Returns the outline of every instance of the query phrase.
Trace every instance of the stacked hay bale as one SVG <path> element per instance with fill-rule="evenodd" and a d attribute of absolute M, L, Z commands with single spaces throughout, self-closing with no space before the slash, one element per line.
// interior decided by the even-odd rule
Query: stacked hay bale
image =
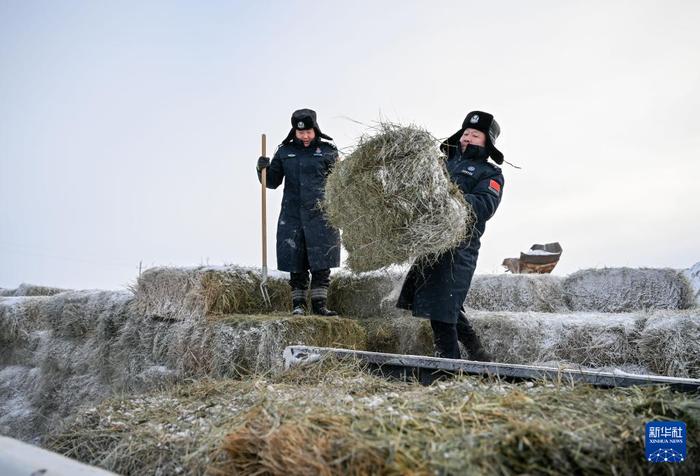
<path fill-rule="evenodd" d="M 700 379 L 700 309 L 695 309 L 681 312 L 665 311 L 657 311 L 649 317 L 641 331 L 638 343 L 641 362 L 654 372 L 663 375 L 686 376 Z"/>
<path fill-rule="evenodd" d="M 218 294 L 221 283 L 235 275 L 230 271 L 220 277 L 207 271 L 198 275 L 205 282 L 182 287 L 179 296 L 175 287 L 167 288 L 168 298 L 153 292 L 155 288 L 140 286 L 151 294 L 138 296 L 126 291 L 69 291 L 50 296 L 0 297 L 0 433 L 28 440 L 36 438 L 65 417 L 75 412 L 79 405 L 99 401 L 112 394 L 138 392 L 190 378 L 239 376 L 247 373 L 276 371 L 282 369 L 282 350 L 289 345 L 335 346 L 365 349 L 367 333 L 356 321 L 338 318 L 303 317 L 268 315 L 219 314 L 236 306 L 229 303 L 251 302 L 244 299 L 250 282 L 244 272 L 232 288 L 220 292 L 229 297 L 239 289 L 244 289 L 243 296 L 225 302 Z M 193 283 L 175 271 L 166 276 L 176 275 L 181 282 Z M 147 283 L 154 283 L 147 274 Z"/>
<path fill-rule="evenodd" d="M 13 296 L 17 297 L 22 296 L 48 296 L 67 291 L 67 289 L 22 283 L 15 289 L 10 289 L 0 288 L 0 297 L 9 297 Z"/>
<path fill-rule="evenodd" d="M 99 400 L 109 395 L 110 377 L 114 371 L 127 371 L 118 362 L 107 362 L 111 351 L 116 328 L 128 317 L 128 307 L 133 296 L 128 292 L 90 291 L 70 291 L 49 296 L 0 298 L 0 396 L 0 433 L 26 439 L 34 438 L 62 418 L 72 413 L 80 403 Z"/>
<path fill-rule="evenodd" d="M 345 272 L 334 278 L 339 302 L 354 319 L 300 318 L 276 314 L 257 315 L 258 282 L 244 271 L 229 269 L 162 269 L 144 273 L 136 287 L 137 292 L 73 291 L 48 296 L 0 297 L 0 433 L 31 439 L 77 409 L 78 403 L 98 401 L 114 392 L 137 392 L 191 378 L 221 378 L 280 369 L 282 349 L 287 345 L 299 344 L 340 347 L 422 355 L 432 354 L 432 335 L 427 321 L 393 313 L 392 304 L 401 281 L 400 274 L 376 273 L 359 277 Z M 567 294 L 560 278 L 506 276 L 477 277 L 472 306 L 487 309 L 501 306 L 511 311 L 469 310 L 469 315 L 487 347 L 498 361 L 516 363 L 548 363 L 594 367 L 611 367 L 683 377 L 700 377 L 700 308 L 678 310 L 686 301 L 672 296 L 683 296 L 689 284 L 679 273 L 656 273 L 656 288 L 677 291 L 630 300 L 625 293 L 611 294 L 617 301 L 595 301 L 606 310 L 618 305 L 627 312 L 579 311 L 558 312 Z M 279 295 L 289 290 L 285 280 L 278 276 Z M 243 295 L 256 295 L 250 299 L 229 294 L 243 288 Z M 255 311 L 249 314 L 229 314 L 247 307 Z M 290 301 L 285 297 L 277 302 L 282 306 Z M 597 269 L 577 274 L 598 274 Z M 639 310 L 664 306 L 668 309 Z"/>
<path fill-rule="evenodd" d="M 454 247 L 466 238 L 474 219 L 474 214 L 458 189 L 448 178 L 438 141 L 419 127 L 380 123 L 373 134 L 363 136 L 355 150 L 344 160 L 338 163 L 327 179 L 325 199 L 323 206 L 329 222 L 342 230 L 342 242 L 348 253 L 347 265 L 355 272 L 371 271 L 420 257 L 429 260 Z"/>
<path fill-rule="evenodd" d="M 477 310 L 507 311 L 566 312 L 568 309 L 564 297 L 561 277 L 550 275 L 504 274 L 502 275 L 474 275 L 465 305 L 470 308 Z"/>
<path fill-rule="evenodd" d="M 260 289 L 262 276 L 259 270 L 234 266 L 216 267 L 202 266 L 193 268 L 158 267 L 146 270 L 139 278 L 133 290 L 136 296 L 135 309 L 142 315 L 166 319 L 181 320 L 196 316 L 200 317 L 230 314 L 256 314 L 273 311 L 290 311 L 291 291 L 285 280 L 279 276 L 271 276 L 267 282 L 273 309 L 266 309 Z"/>
<path fill-rule="evenodd" d="M 687 280 L 690 286 L 690 293 L 692 297 L 692 306 L 696 307 L 700 307 L 700 262 L 696 263 L 690 268 L 684 271 L 683 273 Z"/>
<path fill-rule="evenodd" d="M 624 312 L 642 309 L 686 309 L 692 305 L 692 293 L 687 280 L 681 271 L 671 269 L 602 268 L 581 270 L 567 277 L 564 281 L 563 285 L 568 307 L 574 311 Z"/>
<path fill-rule="evenodd" d="M 479 334 L 484 337 L 485 345 L 489 351 L 493 353 L 495 361 L 518 364 L 538 364 L 567 363 L 590 368 L 611 367 L 625 368 L 631 366 L 637 366 L 641 361 L 636 343 L 647 318 L 645 314 L 617 314 L 603 315 L 599 313 L 579 313 L 564 315 L 548 313 L 522 312 L 498 312 L 480 311 L 470 314 L 473 325 Z"/>
<path fill-rule="evenodd" d="M 404 315 L 403 311 L 396 308 L 396 303 L 403 283 L 404 273 L 395 269 L 387 269 L 378 271 L 363 273 L 352 273 L 342 270 L 332 275 L 329 290 L 329 306 L 343 315 L 361 318 L 390 317 L 396 317 Z"/>
<path fill-rule="evenodd" d="M 700 378 L 700 308 L 686 309 L 691 287 L 682 272 L 670 270 L 593 269 L 580 271 L 567 278 L 545 275 L 475 275 L 467 302 L 467 313 L 481 337 L 484 344 L 498 362 L 521 364 L 539 364 L 618 369 L 634 373 L 653 373 L 682 377 Z M 337 283 L 343 310 L 353 316 L 363 316 L 360 321 L 367 331 L 368 349 L 386 352 L 425 355 L 432 355 L 431 332 L 425 321 L 413 318 L 399 311 L 387 312 L 393 307 L 402 278 L 402 274 L 376 273 L 369 276 L 344 274 Z M 586 289 L 590 300 L 583 302 L 581 289 Z M 568 308 L 571 302 L 576 309 Z"/>

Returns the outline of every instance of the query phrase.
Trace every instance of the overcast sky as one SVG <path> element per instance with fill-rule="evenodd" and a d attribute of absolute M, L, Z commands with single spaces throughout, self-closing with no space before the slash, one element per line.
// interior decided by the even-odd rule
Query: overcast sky
<path fill-rule="evenodd" d="M 697 198 L 700 159 L 700 2 L 692 1 L 248 1 L 60 1 L 0 0 L 0 287 L 14 287 L 23 282 L 78 288 L 120 288 L 134 281 L 139 265 L 260 264 L 259 186 L 254 172 L 262 131 L 268 134 L 271 149 L 286 135 L 292 110 L 308 106 L 318 111 L 320 125 L 342 149 L 351 148 L 363 127 L 381 118 L 421 125 L 440 138 L 457 131 L 466 113 L 476 108 L 492 112 L 503 128 L 498 147 L 522 170 L 504 166 L 505 184 L 502 206 L 487 226 L 477 273 L 501 272 L 500 262 L 535 244 L 558 240 L 565 250 L 555 273 L 564 275 L 581 268 L 611 266 L 686 268 L 700 260 L 700 202 Z M 275 267 L 274 238 L 282 187 L 269 194 L 270 263 Z"/>

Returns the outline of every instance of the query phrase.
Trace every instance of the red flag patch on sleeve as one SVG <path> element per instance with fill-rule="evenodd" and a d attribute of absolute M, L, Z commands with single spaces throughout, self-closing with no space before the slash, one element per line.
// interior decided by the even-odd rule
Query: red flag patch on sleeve
<path fill-rule="evenodd" d="M 489 185 L 489 189 L 494 192 L 498 195 L 500 195 L 501 187 L 501 185 L 496 181 L 492 179 L 491 178 Z"/>

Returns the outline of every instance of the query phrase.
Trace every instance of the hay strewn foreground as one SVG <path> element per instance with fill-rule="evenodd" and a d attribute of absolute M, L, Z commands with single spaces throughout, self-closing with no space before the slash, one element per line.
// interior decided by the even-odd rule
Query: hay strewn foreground
<path fill-rule="evenodd" d="M 681 420 L 687 423 L 688 455 L 697 454 L 700 437 L 700 405 L 696 399 L 660 388 L 600 390 L 585 386 L 559 386 L 542 383 L 509 384 L 466 377 L 425 387 L 375 378 L 356 368 L 328 362 L 305 369 L 297 369 L 274 378 L 258 378 L 247 381 L 201 381 L 156 394 L 125 399 L 112 399 L 78 417 L 77 421 L 52 435 L 48 447 L 69 456 L 124 474 L 248 474 L 294 475 L 399 474 L 642 474 L 651 470 L 644 457 L 644 423 L 658 419 Z M 656 465 L 653 470 L 661 474 L 698 474 L 700 459 L 691 457 L 682 465 Z"/>
<path fill-rule="evenodd" d="M 438 143 L 426 130 L 413 126 L 403 126 L 387 123 L 379 123 L 372 134 L 361 137 L 357 148 L 346 159 L 338 163 L 327 179 L 325 200 L 323 206 L 330 223 L 342 230 L 342 242 L 348 252 L 348 266 L 355 272 L 371 271 L 419 257 L 431 258 L 454 247 L 467 237 L 474 220 L 473 212 L 457 188 L 449 179 L 443 165 Z"/>

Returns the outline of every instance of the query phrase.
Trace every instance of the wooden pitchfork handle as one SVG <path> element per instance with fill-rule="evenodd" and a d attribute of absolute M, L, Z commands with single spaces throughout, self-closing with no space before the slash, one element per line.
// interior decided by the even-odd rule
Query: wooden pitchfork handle
<path fill-rule="evenodd" d="M 271 307 L 271 303 L 267 286 L 268 275 L 267 260 L 267 225 L 266 208 L 267 168 L 263 168 L 261 171 L 261 214 L 262 236 L 262 278 L 260 288 L 265 304 L 269 309 Z M 261 146 L 262 156 L 266 156 L 266 134 L 261 134 Z"/>

